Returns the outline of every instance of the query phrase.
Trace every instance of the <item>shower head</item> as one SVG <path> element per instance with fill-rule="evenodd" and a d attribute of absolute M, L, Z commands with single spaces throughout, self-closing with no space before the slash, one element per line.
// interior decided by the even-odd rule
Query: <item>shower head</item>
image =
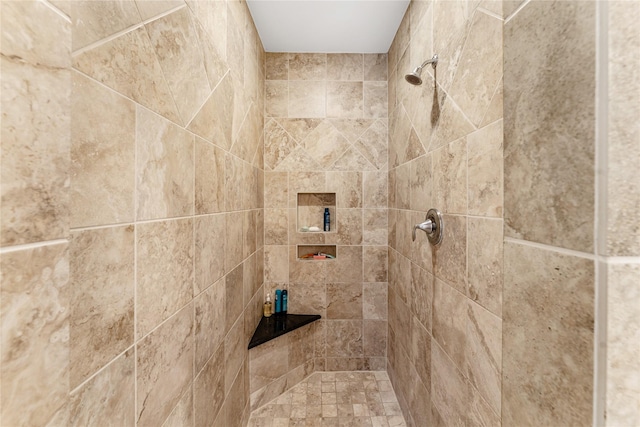
<path fill-rule="evenodd" d="M 420 66 L 416 68 L 410 73 L 405 76 L 405 80 L 409 83 L 413 85 L 421 85 L 422 83 L 421 74 L 424 67 L 428 64 L 432 64 L 433 69 L 435 69 L 438 61 L 438 56 L 436 53 L 431 59 L 426 61 Z"/>
<path fill-rule="evenodd" d="M 405 76 L 405 80 L 409 83 L 413 85 L 421 85 L 422 83 L 421 75 L 422 69 L 421 67 L 417 67 L 415 70 L 410 73 L 406 75 Z"/>

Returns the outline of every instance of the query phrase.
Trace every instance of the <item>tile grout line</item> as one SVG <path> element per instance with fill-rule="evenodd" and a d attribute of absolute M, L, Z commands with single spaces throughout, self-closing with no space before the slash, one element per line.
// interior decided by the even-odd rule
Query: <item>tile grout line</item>
<path fill-rule="evenodd" d="M 186 4 L 182 4 L 158 15 L 142 20 L 138 23 L 130 26 L 108 36 L 87 45 L 72 52 L 72 57 L 76 57 L 89 51 L 100 47 L 124 35 L 134 31 L 154 21 L 165 17 L 183 8 L 187 7 Z"/>
<path fill-rule="evenodd" d="M 7 254 L 20 251 L 27 250 L 42 248 L 55 245 L 66 244 L 70 242 L 68 238 L 66 239 L 58 239 L 45 241 L 41 241 L 34 243 L 30 243 L 22 244 L 11 246 L 7 246 L 0 248 L 0 254 Z"/>
<path fill-rule="evenodd" d="M 72 24 L 72 22 L 70 16 L 69 16 L 56 6 L 52 4 L 47 0 L 39 0 L 42 4 L 49 8 L 54 12 L 64 19 L 67 23 Z"/>

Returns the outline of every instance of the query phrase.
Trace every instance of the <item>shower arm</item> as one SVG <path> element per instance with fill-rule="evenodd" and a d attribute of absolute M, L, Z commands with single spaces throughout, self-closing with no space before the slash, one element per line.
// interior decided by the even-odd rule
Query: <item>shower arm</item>
<path fill-rule="evenodd" d="M 425 61 L 420 67 L 420 69 L 424 68 L 427 64 L 432 64 L 433 69 L 435 69 L 438 61 L 438 55 L 436 54 L 434 54 L 432 58 L 428 60 Z"/>

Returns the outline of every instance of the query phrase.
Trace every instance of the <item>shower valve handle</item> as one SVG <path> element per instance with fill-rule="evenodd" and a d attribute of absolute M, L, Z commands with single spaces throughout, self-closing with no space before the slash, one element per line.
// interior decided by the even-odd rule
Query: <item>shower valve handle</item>
<path fill-rule="evenodd" d="M 424 222 L 414 225 L 412 231 L 412 240 L 415 241 L 416 237 L 416 230 L 418 229 L 425 232 L 430 243 L 435 246 L 440 244 L 443 238 L 444 224 L 442 214 L 436 209 L 430 209 L 427 214 Z"/>
<path fill-rule="evenodd" d="M 416 230 L 419 229 L 423 231 L 429 235 L 430 234 L 435 233 L 437 226 L 434 222 L 429 219 L 419 224 L 415 225 L 414 226 L 412 232 L 412 240 L 415 241 L 416 237 Z"/>

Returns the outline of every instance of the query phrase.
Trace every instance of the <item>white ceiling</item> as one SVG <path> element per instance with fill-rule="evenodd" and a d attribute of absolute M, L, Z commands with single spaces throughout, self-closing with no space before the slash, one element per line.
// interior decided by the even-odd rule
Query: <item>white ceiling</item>
<path fill-rule="evenodd" d="M 389 48 L 409 4 L 409 0 L 246 0 L 266 52 L 331 53 L 387 53 Z"/>

